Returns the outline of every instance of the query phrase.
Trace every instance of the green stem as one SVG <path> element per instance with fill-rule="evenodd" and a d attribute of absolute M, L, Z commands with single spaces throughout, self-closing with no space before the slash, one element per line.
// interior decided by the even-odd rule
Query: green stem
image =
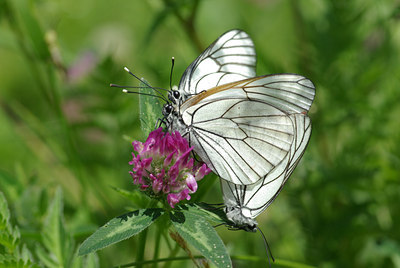
<path fill-rule="evenodd" d="M 127 267 L 131 267 L 141 265 L 158 263 L 163 262 L 172 263 L 172 261 L 179 261 L 188 260 L 192 259 L 188 256 L 181 256 L 177 257 L 173 257 L 163 258 L 152 260 L 147 260 L 139 262 L 134 262 L 126 264 L 119 266 L 115 266 L 120 268 Z M 275 259 L 274 265 L 282 267 L 303 268 L 315 268 L 315 266 L 305 264 L 292 261 L 283 260 L 279 259 Z M 267 261 L 263 258 L 262 258 L 254 256 L 231 256 L 232 261 L 233 260 L 237 260 L 241 261 L 254 262 Z M 193 258 L 198 259 L 204 259 L 204 256 L 198 255 L 197 256 L 193 256 Z"/>
<path fill-rule="evenodd" d="M 163 232 L 162 235 L 165 240 L 166 243 L 169 250 L 172 251 L 172 246 L 169 239 L 168 238 L 167 234 L 165 233 L 167 232 Z"/>
<path fill-rule="evenodd" d="M 116 267 L 122 267 L 120 268 L 126 267 L 130 267 L 140 265 L 164 262 L 170 263 L 173 261 L 185 260 L 189 260 L 191 259 L 187 256 L 182 256 L 180 257 L 174 257 L 162 258 L 154 260 L 148 260 L 140 262 L 134 262 L 122 265 Z M 202 256 L 195 256 L 195 258 L 201 259 L 205 258 Z"/>
<path fill-rule="evenodd" d="M 201 53 L 204 49 L 204 48 L 201 42 L 194 24 L 196 16 L 200 1 L 198 0 L 194 0 L 192 4 L 192 9 L 190 15 L 185 18 L 182 15 L 179 11 L 180 10 L 173 5 L 175 5 L 172 1 L 168 0 L 164 0 L 164 4 L 171 7 L 175 16 L 183 27 L 186 33 L 195 46 L 198 52 Z"/>
<path fill-rule="evenodd" d="M 171 259 L 169 260 L 171 261 L 167 260 L 167 261 L 165 265 L 164 264 L 164 268 L 169 268 L 171 266 L 172 262 L 174 259 L 180 248 L 178 244 L 175 244 L 175 248 L 171 251 L 169 257 L 165 259 Z M 191 258 L 187 257 L 185 257 L 189 259 Z"/>
<path fill-rule="evenodd" d="M 26 59 L 27 64 L 29 65 L 28 68 L 32 74 L 38 84 L 39 89 L 42 93 L 47 102 L 52 106 L 52 97 L 48 86 L 39 70 L 37 64 L 35 64 L 36 60 L 34 56 L 29 49 L 23 32 L 19 22 L 16 15 L 15 9 L 10 3 L 6 2 L 4 4 L 6 11 L 4 14 L 7 14 L 6 18 L 8 19 L 9 24 L 10 28 L 14 34 L 15 37 L 20 50 L 22 54 Z"/>
<path fill-rule="evenodd" d="M 161 232 L 163 231 L 159 229 L 161 228 L 157 228 L 157 230 L 155 238 L 155 247 L 153 256 L 153 260 L 154 260 L 158 259 L 159 255 L 160 244 L 161 238 Z M 158 262 L 155 262 L 152 267 L 155 268 L 159 267 L 158 266 Z"/>
<path fill-rule="evenodd" d="M 298 64 L 301 69 L 307 76 L 312 74 L 312 70 L 310 60 L 310 48 L 308 44 L 313 43 L 309 39 L 307 35 L 306 29 L 307 29 L 305 24 L 303 15 L 302 15 L 298 1 L 293 0 L 290 2 L 295 24 L 297 41 L 299 47 L 298 51 L 300 51 Z"/>
<path fill-rule="evenodd" d="M 142 263 L 144 260 L 144 255 L 146 243 L 147 238 L 148 228 L 147 228 L 139 234 L 139 246 L 137 256 L 137 263 L 140 263 L 136 266 L 140 268 L 142 267 L 141 261 Z"/>
<path fill-rule="evenodd" d="M 74 141 L 74 136 L 62 108 L 62 103 L 56 76 L 53 64 L 45 60 L 35 58 L 34 54 L 30 51 L 29 46 L 20 23 L 17 19 L 16 12 L 10 3 L 6 2 L 7 13 L 10 27 L 14 34 L 22 55 L 25 57 L 27 63 L 40 91 L 59 120 L 62 129 L 65 134 L 65 139 L 67 143 L 65 150 L 67 153 L 73 171 L 76 177 L 82 185 L 82 204 L 87 204 L 87 191 L 83 189 L 88 189 L 88 182 L 84 178 L 82 170 L 82 162 Z"/>

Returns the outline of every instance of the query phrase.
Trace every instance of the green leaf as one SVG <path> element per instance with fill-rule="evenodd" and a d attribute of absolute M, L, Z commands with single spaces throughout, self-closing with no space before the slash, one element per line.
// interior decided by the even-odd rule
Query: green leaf
<path fill-rule="evenodd" d="M 27 36 L 31 42 L 33 50 L 38 58 L 42 60 L 47 60 L 51 58 L 49 49 L 47 44 L 45 40 L 45 35 L 43 30 L 35 14 L 34 14 L 32 6 L 27 4 L 23 1 L 16 6 L 19 10 L 21 16 L 20 17 L 22 21 Z"/>
<path fill-rule="evenodd" d="M 0 187 L 6 196 L 11 200 L 16 200 L 19 196 L 22 191 L 23 191 L 24 187 L 23 183 L 19 180 L 18 176 L 13 175 L 3 170 L 0 170 Z M 0 204 L 1 207 L 4 204 Z"/>
<path fill-rule="evenodd" d="M 10 212 L 8 208 L 7 200 L 5 199 L 4 194 L 0 191 L 0 244 L 7 250 L 3 253 L 0 246 L 0 267 L 40 267 L 37 265 L 32 263 L 32 256 L 25 244 L 21 244 L 20 239 L 20 235 L 19 228 L 16 226 L 12 227 L 10 223 Z"/>
<path fill-rule="evenodd" d="M 2 20 L 4 16 L 5 19 L 9 19 L 10 24 L 11 23 L 15 23 L 14 15 L 12 9 L 10 8 L 10 4 L 8 0 L 0 0 L 0 20 Z"/>
<path fill-rule="evenodd" d="M 216 208 L 205 203 L 200 202 L 202 203 L 190 203 L 182 205 L 179 205 L 179 209 L 187 211 L 189 213 L 197 215 L 214 224 L 223 224 L 230 225 L 231 223 L 226 217 L 226 215 L 222 208 Z"/>
<path fill-rule="evenodd" d="M 11 228 L 11 226 L 9 224 L 10 212 L 9 212 L 7 200 L 6 200 L 4 195 L 1 191 L 0 194 L 0 229 L 5 229 L 10 230 Z"/>
<path fill-rule="evenodd" d="M 42 241 L 45 248 L 48 252 L 47 255 L 53 256 L 50 258 L 52 263 L 50 266 L 56 267 L 61 266 L 67 267 L 73 256 L 73 244 L 72 237 L 66 232 L 64 224 L 63 213 L 62 191 L 61 188 L 57 188 L 55 195 L 48 208 L 46 217 L 42 229 Z M 49 258 L 43 257 L 45 256 L 44 252 L 37 251 L 38 255 L 42 257 L 41 260 L 44 262 L 48 262 Z"/>
<path fill-rule="evenodd" d="M 111 220 L 99 229 L 92 235 L 83 242 L 79 249 L 79 255 L 84 255 L 98 250 L 106 247 L 112 244 L 119 242 L 139 233 L 145 229 L 159 217 L 164 213 L 164 209 L 154 208 L 148 209 L 143 209 L 131 212 L 115 218 Z"/>
<path fill-rule="evenodd" d="M 5 15 L 6 7 L 8 10 L 7 6 L 7 2 L 4 0 L 0 0 L 0 20 L 2 19 L 3 15 L 4 13 Z"/>
<path fill-rule="evenodd" d="M 57 265 L 55 260 L 52 259 L 51 254 L 47 254 L 49 253 L 40 245 L 36 245 L 35 250 L 36 255 L 42 264 L 46 267 L 53 267 Z"/>
<path fill-rule="evenodd" d="M 87 256 L 86 257 L 84 260 L 84 265 L 81 267 L 94 268 L 100 267 L 99 266 L 99 260 L 97 254 L 91 254 Z"/>
<path fill-rule="evenodd" d="M 143 132 L 147 135 L 149 133 L 154 130 L 156 124 L 158 119 L 162 117 L 162 105 L 160 99 L 158 98 L 146 95 L 139 95 L 139 108 L 140 112 L 141 128 Z M 150 84 L 142 78 L 145 83 L 141 82 L 139 87 L 141 87 L 139 92 L 149 94 L 153 94 L 157 95 L 158 94 L 144 83 Z"/>
<path fill-rule="evenodd" d="M 136 192 L 135 190 L 131 191 L 130 191 L 123 189 L 117 187 L 111 186 L 111 188 L 121 195 L 133 202 L 133 208 L 140 208 L 147 207 L 151 201 L 151 199 L 146 195 L 142 192 L 138 190 Z"/>
<path fill-rule="evenodd" d="M 232 264 L 226 248 L 222 241 L 210 223 L 198 214 L 183 210 L 170 212 L 170 217 L 177 232 L 190 244 L 198 250 L 206 258 L 212 262 L 218 267 L 232 267 Z"/>
<path fill-rule="evenodd" d="M 143 46 L 145 47 L 150 43 L 152 38 L 155 34 L 155 33 L 158 29 L 160 25 L 164 25 L 163 24 L 168 17 L 169 16 L 173 14 L 173 10 L 175 10 L 168 5 L 166 5 L 162 10 L 155 15 L 152 23 L 151 23 L 150 27 L 147 31 L 146 36 L 143 41 Z"/>
<path fill-rule="evenodd" d="M 22 268 L 40 268 L 41 266 L 31 263 L 30 261 L 26 262 L 20 259 L 18 259 L 13 256 L 6 254 L 2 255 L 0 255 L 0 267 L 5 268 L 17 268 L 15 267 Z"/>
<path fill-rule="evenodd" d="M 86 256 L 78 256 L 78 254 L 76 254 L 74 255 L 74 259 L 70 267 L 71 268 L 83 268 L 81 267 L 90 268 L 96 268 L 100 267 L 98 255 L 95 252 L 94 254 L 90 254 Z"/>
<path fill-rule="evenodd" d="M 2 192 L 0 192 L 0 245 L 2 245 L 6 248 L 8 252 L 13 253 L 15 253 L 17 249 L 18 244 L 20 240 L 20 233 L 18 228 L 16 225 L 14 228 L 11 226 L 10 219 L 10 212 L 8 206 L 7 200 Z"/>

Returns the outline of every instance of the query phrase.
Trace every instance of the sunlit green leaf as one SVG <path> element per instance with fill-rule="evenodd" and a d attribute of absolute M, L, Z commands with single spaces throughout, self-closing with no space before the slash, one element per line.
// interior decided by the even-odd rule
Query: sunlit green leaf
<path fill-rule="evenodd" d="M 57 266 L 57 262 L 51 258 L 51 256 L 42 246 L 38 245 L 37 245 L 35 249 L 36 256 L 37 256 L 41 263 L 45 265 L 45 267 L 52 267 Z"/>
<path fill-rule="evenodd" d="M 40 267 L 32 262 L 32 256 L 25 244 L 21 244 L 19 228 L 16 226 L 11 226 L 10 221 L 10 214 L 7 201 L 4 196 L 5 195 L 0 191 L 0 267 Z M 6 251 L 1 251 L 2 247 L 6 249 Z"/>
<path fill-rule="evenodd" d="M 159 98 L 154 97 L 146 95 L 139 95 L 139 106 L 140 112 L 141 128 L 145 135 L 146 135 L 155 129 L 155 126 L 159 118 L 162 118 L 162 104 Z M 140 91 L 142 93 L 152 94 L 157 95 L 157 93 L 147 86 L 145 83 L 141 82 L 140 85 L 141 86 Z"/>
<path fill-rule="evenodd" d="M 131 212 L 115 218 L 110 221 L 100 228 L 92 235 L 83 242 L 79 249 L 79 255 L 84 255 L 98 250 L 123 240 L 130 238 L 130 237 L 139 233 L 145 229 L 164 213 L 163 209 L 151 208 L 149 209 L 144 209 Z"/>
<path fill-rule="evenodd" d="M 8 206 L 7 200 L 6 200 L 4 195 L 1 191 L 0 194 L 0 245 L 1 245 L 6 248 L 8 252 L 14 252 L 17 243 L 20 237 L 20 235 L 17 228 L 13 228 L 10 223 L 10 212 Z"/>
<path fill-rule="evenodd" d="M 31 263 L 30 261 L 26 262 L 22 260 L 9 255 L 0 255 L 0 267 L 5 268 L 17 268 L 15 267 L 22 268 L 40 268 L 41 266 Z"/>
<path fill-rule="evenodd" d="M 54 266 L 67 266 L 71 260 L 73 253 L 73 243 L 72 238 L 66 230 L 64 225 L 63 210 L 63 197 L 61 188 L 57 188 L 55 195 L 48 208 L 46 218 L 43 226 L 42 233 L 42 238 L 43 244 L 46 250 L 50 253 L 52 262 Z M 49 258 L 41 258 L 44 260 L 49 261 Z M 46 255 L 42 254 L 40 255 L 43 257 Z"/>
<path fill-rule="evenodd" d="M 8 229 L 9 223 L 10 212 L 9 211 L 7 202 L 3 193 L 1 191 L 0 193 L 0 225 L 1 229 Z"/>
<path fill-rule="evenodd" d="M 232 264 L 226 248 L 222 241 L 210 223 L 201 216 L 184 210 L 176 211 L 170 213 L 171 220 L 176 230 L 186 241 L 188 243 L 198 250 L 202 255 L 218 267 L 232 267 Z"/>
<path fill-rule="evenodd" d="M 99 267 L 99 259 L 96 253 L 92 254 L 89 254 L 85 256 L 78 256 L 78 254 L 76 254 L 74 255 L 74 259 L 71 265 L 71 268 L 95 268 Z"/>
<path fill-rule="evenodd" d="M 179 209 L 195 215 L 197 215 L 214 224 L 230 224 L 230 223 L 226 217 L 226 215 L 222 208 L 217 208 L 213 206 L 211 206 L 205 203 L 190 203 L 183 205 L 179 205 Z"/>
<path fill-rule="evenodd" d="M 151 199 L 141 191 L 137 190 L 130 191 L 116 187 L 111 186 L 113 190 L 114 190 L 121 195 L 133 202 L 133 207 L 140 208 L 146 207 L 150 202 Z"/>
<path fill-rule="evenodd" d="M 19 10 L 21 14 L 20 18 L 21 18 L 23 25 L 26 29 L 27 37 L 29 37 L 31 43 L 37 57 L 43 60 L 47 60 L 50 59 L 50 54 L 48 46 L 45 40 L 45 35 L 43 30 L 40 24 L 33 11 L 35 10 L 29 5 L 21 1 L 18 5 Z"/>

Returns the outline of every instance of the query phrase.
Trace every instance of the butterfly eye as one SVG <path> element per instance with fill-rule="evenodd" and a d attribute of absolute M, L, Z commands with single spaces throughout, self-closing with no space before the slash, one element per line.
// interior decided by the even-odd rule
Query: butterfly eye
<path fill-rule="evenodd" d="M 168 116 L 172 112 L 173 108 L 171 104 L 168 103 L 164 105 L 162 112 L 164 116 Z"/>
<path fill-rule="evenodd" d="M 175 99 L 179 99 L 180 98 L 180 94 L 179 91 L 175 90 L 173 92 L 173 96 Z"/>

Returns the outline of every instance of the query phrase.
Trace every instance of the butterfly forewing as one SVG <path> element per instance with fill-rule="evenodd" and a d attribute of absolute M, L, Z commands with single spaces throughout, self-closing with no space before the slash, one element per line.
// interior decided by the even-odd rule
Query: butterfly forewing
<path fill-rule="evenodd" d="M 295 130 L 289 117 L 291 114 L 307 112 L 314 97 L 314 87 L 309 80 L 299 75 L 291 74 L 283 74 L 257 77 L 231 83 L 229 86 L 221 85 L 189 98 L 180 108 L 183 121 L 190 130 L 187 134 L 191 144 L 195 146 L 197 154 L 222 178 L 232 183 L 245 185 L 252 184 L 265 177 L 270 178 L 280 169 L 276 168 L 287 155 L 293 140 Z M 275 173 L 269 174 L 272 170 Z"/>
<path fill-rule="evenodd" d="M 235 81 L 241 80 L 255 76 L 256 56 L 253 42 L 245 32 L 238 30 L 231 30 L 223 35 L 212 44 L 187 68 L 182 77 L 179 86 L 179 91 L 187 96 L 193 95 L 216 86 Z"/>
<path fill-rule="evenodd" d="M 315 95 L 315 88 L 310 80 L 302 76 L 295 74 L 276 74 L 257 77 L 234 82 L 225 85 L 221 85 L 207 90 L 189 99 L 182 107 L 184 109 L 201 101 L 205 102 L 209 102 L 223 98 L 240 98 L 252 100 L 262 101 L 290 114 L 293 113 L 307 113 L 311 105 Z"/>
<path fill-rule="evenodd" d="M 190 130 L 187 134 L 187 138 L 196 149 L 196 153 L 222 178 L 237 184 L 251 184 L 261 179 L 278 165 L 287 156 L 293 141 L 294 131 L 292 123 L 287 114 L 264 102 L 238 98 L 225 98 L 209 102 L 205 100 L 184 110 L 182 118 L 185 124 L 189 125 Z"/>

